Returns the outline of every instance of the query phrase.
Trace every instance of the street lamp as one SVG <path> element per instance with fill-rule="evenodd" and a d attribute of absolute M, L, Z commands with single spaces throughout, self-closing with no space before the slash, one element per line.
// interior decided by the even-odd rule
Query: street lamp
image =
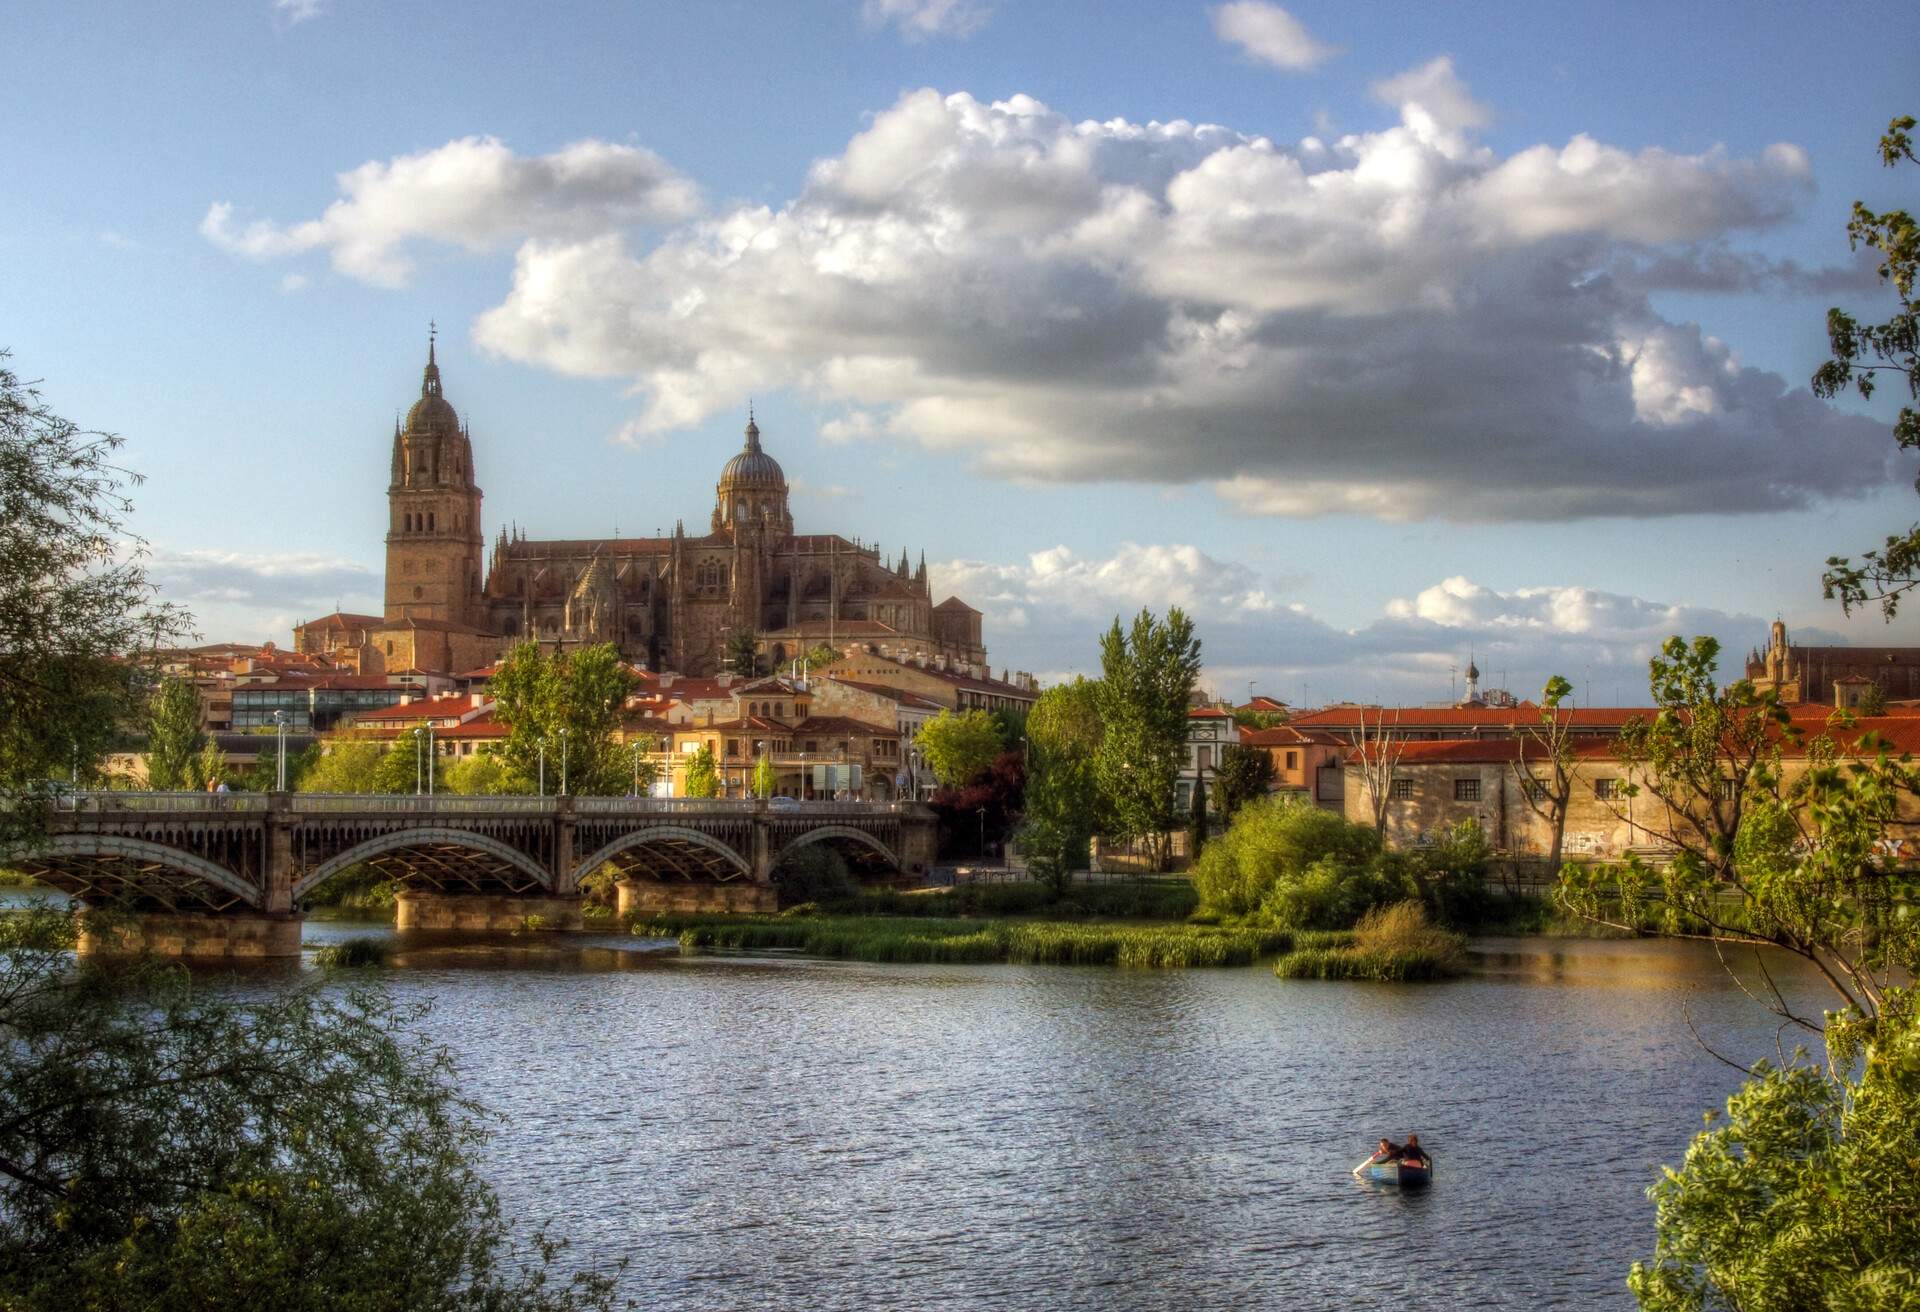
<path fill-rule="evenodd" d="M 435 777 L 437 770 L 437 750 L 434 725 L 429 724 L 426 729 L 427 755 L 426 781 L 427 785 L 427 795 L 431 800 L 435 791 Z"/>
<path fill-rule="evenodd" d="M 423 728 L 416 728 L 413 733 L 416 744 L 416 797 L 423 793 L 422 779 L 422 752 L 424 733 Z"/>
<path fill-rule="evenodd" d="M 979 824 L 979 847 L 980 859 L 984 863 L 986 855 L 984 831 L 985 825 L 985 807 L 977 808 L 977 813 Z"/>
<path fill-rule="evenodd" d="M 562 727 L 559 732 L 561 751 L 561 771 L 560 794 L 566 796 L 568 789 L 567 785 L 568 773 L 568 741 L 569 729 Z"/>
<path fill-rule="evenodd" d="M 275 724 L 278 752 L 277 777 L 277 791 L 285 792 L 286 788 L 286 719 L 284 710 L 275 709 L 271 715 Z"/>
<path fill-rule="evenodd" d="M 536 742 L 538 761 L 538 795 L 544 798 L 545 758 L 546 739 L 541 736 Z"/>
<path fill-rule="evenodd" d="M 638 798 L 640 782 L 639 778 L 641 743 L 636 739 L 631 745 L 631 749 L 633 773 L 633 784 L 630 796 Z"/>

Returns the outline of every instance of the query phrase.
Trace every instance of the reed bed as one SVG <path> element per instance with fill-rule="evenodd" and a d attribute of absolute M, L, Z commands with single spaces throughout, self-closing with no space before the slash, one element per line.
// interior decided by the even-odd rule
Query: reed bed
<path fill-rule="evenodd" d="M 1405 902 L 1369 911 L 1342 944 L 1335 935 L 1301 935 L 1293 950 L 1274 963 L 1275 975 L 1291 979 L 1338 979 L 1395 982 L 1436 980 L 1456 976 L 1464 969 L 1464 938 L 1431 924 L 1421 903 Z"/>
<path fill-rule="evenodd" d="M 839 917 L 797 918 L 740 916 L 721 918 L 669 918 L 635 921 L 633 933 L 677 938 L 683 951 L 789 949 L 820 957 L 880 962 L 1096 965 L 1159 969 L 1248 965 L 1292 947 L 1293 935 L 1282 930 L 1181 925 L 1140 925 L 1036 921 L 993 921 L 927 918 Z"/>
<path fill-rule="evenodd" d="M 350 969 L 384 967 L 389 964 L 392 954 L 392 945 L 387 939 L 372 937 L 358 937 L 322 947 L 315 952 L 315 964 L 328 969 Z"/>

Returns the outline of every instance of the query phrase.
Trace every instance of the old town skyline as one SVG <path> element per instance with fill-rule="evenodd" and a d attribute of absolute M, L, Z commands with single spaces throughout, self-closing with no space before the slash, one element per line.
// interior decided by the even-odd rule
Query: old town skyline
<path fill-rule="evenodd" d="M 1870 148 L 1900 89 L 1899 53 L 1857 52 L 1840 35 L 1772 26 L 1681 93 L 1689 42 L 1730 35 L 1702 14 L 1621 71 L 1634 23 L 1570 21 L 1523 39 L 1435 18 L 1380 31 L 1333 11 L 1294 5 L 1304 46 L 1208 9 L 1131 16 L 1132 33 L 1096 34 L 1085 62 L 1064 55 L 1073 9 L 821 5 L 744 35 L 684 17 L 599 34 L 649 68 L 626 88 L 545 97 L 558 70 L 598 68 L 584 19 L 542 33 L 521 90 L 483 78 L 494 40 L 429 13 L 401 21 L 338 4 L 210 9 L 167 28 L 128 7 L 106 24 L 98 64 L 211 148 L 147 155 L 168 165 L 129 191 L 102 185 L 128 168 L 94 149 L 114 109 L 82 107 L 61 124 L 28 67 L 9 80 L 36 132 L 5 227 L 47 253 L 10 290 L 14 363 L 80 421 L 126 434 L 157 575 L 213 638 L 285 640 L 292 623 L 330 608 L 379 609 L 382 432 L 408 400 L 426 318 L 442 320 L 441 357 L 487 461 L 491 504 L 546 538 L 668 532 L 737 442 L 749 394 L 781 447 L 801 528 L 927 546 L 935 599 L 955 592 L 981 607 L 995 661 L 1056 675 L 1092 662 L 1092 632 L 1114 613 L 1179 601 L 1203 621 L 1212 684 L 1309 701 L 1339 695 L 1431 700 L 1470 650 L 1522 693 L 1559 668 L 1607 703 L 1634 697 L 1646 646 L 1669 632 L 1714 631 L 1737 655 L 1780 613 L 1808 641 L 1914 642 L 1911 623 L 1847 622 L 1818 596 L 1819 563 L 1905 525 L 1911 472 L 1892 466 L 1884 419 L 1805 398 L 1827 303 L 1875 304 L 1843 241 L 1846 203 L 1886 193 Z M 1370 364 L 1311 405 L 1269 351 L 1309 320 L 1316 359 L 1343 361 L 1340 333 L 1400 321 L 1383 345 L 1413 381 Z M 309 89 L 353 84 L 420 47 L 444 50 L 404 123 L 354 103 L 320 126 L 303 106 Z M 1616 359 L 1578 389 L 1543 386 L 1566 359 L 1527 357 L 1515 329 L 1539 317 Z M 155 74 L 154 44 L 203 61 L 215 25 L 263 71 L 247 90 Z M 739 100 L 690 93 L 655 50 L 704 51 L 741 72 Z M 1121 39 L 1159 43 L 1162 79 L 1098 77 Z M 1368 180 L 1423 216 L 1421 242 L 1397 245 Z M 50 6 L 22 19 L 47 50 L 81 36 Z M 1400 439 L 1401 398 L 1447 394 L 1460 393 Z M 1781 105 L 1764 87 L 1795 75 L 1821 87 L 1820 103 Z M 1209 218 L 1236 208 L 1293 235 L 1282 244 Z M 1157 429 L 1139 429 L 1133 371 L 1155 378 Z M 831 49 L 854 69 L 840 87 L 801 66 Z M 866 286 L 876 322 L 814 288 Z M 1541 285 L 1578 290 L 1577 311 L 1558 319 Z M 124 288 L 114 325 L 85 310 Z M 941 293 L 943 266 L 979 296 Z M 1464 328 L 1486 352 L 1447 347 Z M 1568 65 L 1579 48 L 1610 74 Z"/>

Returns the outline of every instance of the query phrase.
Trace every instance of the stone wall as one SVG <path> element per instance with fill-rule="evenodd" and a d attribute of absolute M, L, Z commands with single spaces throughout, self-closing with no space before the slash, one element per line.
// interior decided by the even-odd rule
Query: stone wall
<path fill-rule="evenodd" d="M 212 914 L 175 913 L 153 913 L 97 920 L 90 916 L 83 922 L 78 944 L 79 955 L 130 955 L 146 952 L 173 958 L 240 960 L 298 959 L 301 948 L 301 921 L 299 917 L 236 913 Z"/>
<path fill-rule="evenodd" d="M 777 910 L 777 892 L 772 884 L 741 880 L 722 883 L 622 879 L 616 882 L 617 914 L 623 920 L 634 914 L 690 914 L 772 912 Z"/>

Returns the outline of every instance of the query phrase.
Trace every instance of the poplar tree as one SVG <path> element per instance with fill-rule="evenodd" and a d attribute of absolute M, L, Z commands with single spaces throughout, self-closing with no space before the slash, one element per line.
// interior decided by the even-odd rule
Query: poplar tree
<path fill-rule="evenodd" d="M 203 749 L 207 739 L 201 729 L 199 697 L 191 685 L 180 678 L 166 678 L 161 681 L 149 700 L 146 728 L 147 740 L 147 785 L 154 790 L 173 790 L 190 787 L 195 758 Z"/>
<path fill-rule="evenodd" d="M 1175 785 L 1186 746 L 1187 710 L 1201 666 L 1201 644 L 1187 615 L 1174 606 L 1162 622 L 1144 608 L 1124 631 L 1117 616 L 1101 643 L 1102 675 L 1097 695 L 1102 736 L 1094 771 L 1117 838 L 1146 838 L 1152 845 L 1156 868 L 1166 868 L 1170 832 L 1176 823 Z"/>

